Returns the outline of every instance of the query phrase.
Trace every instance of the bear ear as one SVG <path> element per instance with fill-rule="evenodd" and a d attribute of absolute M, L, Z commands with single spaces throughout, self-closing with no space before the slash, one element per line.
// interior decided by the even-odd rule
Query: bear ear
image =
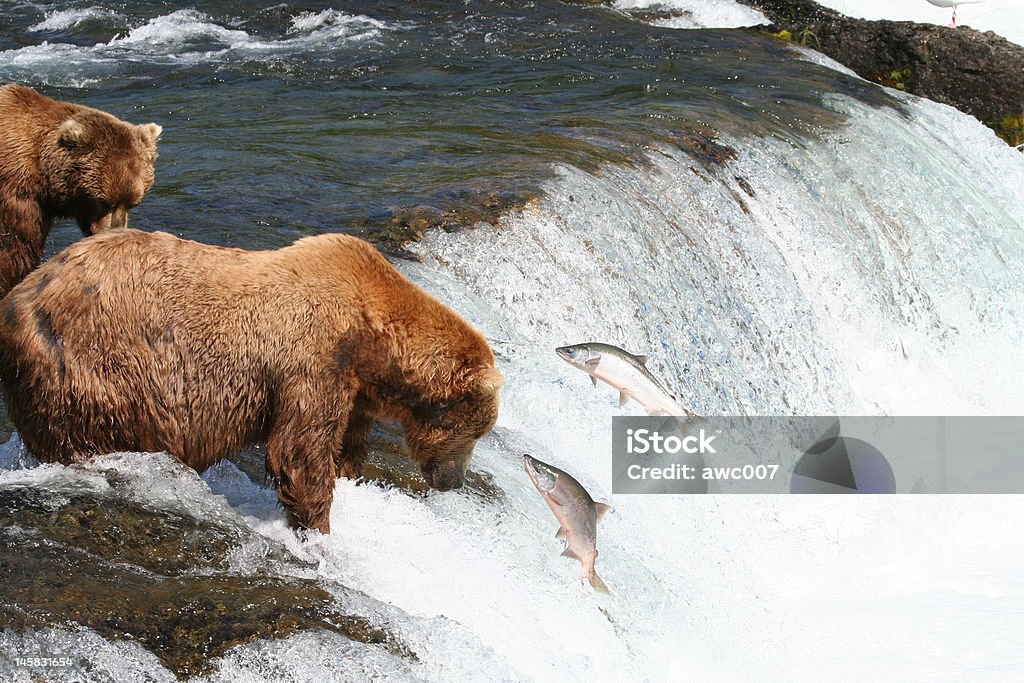
<path fill-rule="evenodd" d="M 144 138 L 151 144 L 155 145 L 159 138 L 162 132 L 162 127 L 159 125 L 154 123 L 150 123 L 138 126 Z"/>
<path fill-rule="evenodd" d="M 485 394 L 492 394 L 497 392 L 503 384 L 504 379 L 500 372 L 495 367 L 488 367 L 478 376 L 477 383 L 478 390 Z"/>
<path fill-rule="evenodd" d="M 67 149 L 75 149 L 80 147 L 84 144 L 85 138 L 85 130 L 84 126 L 73 118 L 69 118 L 62 123 L 58 129 L 59 145 Z"/>

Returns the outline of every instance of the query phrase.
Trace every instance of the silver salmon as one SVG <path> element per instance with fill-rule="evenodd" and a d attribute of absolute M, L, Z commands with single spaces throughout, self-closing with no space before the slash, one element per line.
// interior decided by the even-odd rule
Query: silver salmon
<path fill-rule="evenodd" d="M 560 525 L 556 537 L 565 541 L 565 548 L 561 555 L 579 560 L 582 570 L 581 578 L 586 579 L 595 590 L 608 594 L 608 588 L 594 570 L 598 553 L 596 545 L 597 535 L 597 523 L 610 508 L 607 504 L 595 503 L 584 487 L 575 479 L 565 472 L 528 455 L 524 455 L 525 470 L 535 486 L 554 514 Z"/>
<path fill-rule="evenodd" d="M 704 419 L 683 408 L 646 368 L 647 356 L 635 355 L 615 346 L 592 342 L 556 348 L 557 355 L 571 365 L 587 373 L 594 385 L 600 380 L 618 390 L 620 408 L 630 398 L 641 404 L 649 414 L 675 417 L 684 431 L 688 431 L 705 423 Z"/>

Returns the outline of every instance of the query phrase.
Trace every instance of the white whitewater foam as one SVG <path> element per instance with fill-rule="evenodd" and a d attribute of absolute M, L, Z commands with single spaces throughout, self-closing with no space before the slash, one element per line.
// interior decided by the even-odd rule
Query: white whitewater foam
<path fill-rule="evenodd" d="M 293 17 L 286 37 L 273 40 L 264 40 L 243 30 L 222 25 L 203 12 L 193 9 L 181 9 L 154 18 L 104 43 L 87 46 L 48 42 L 0 52 L 0 79 L 60 86 L 84 87 L 119 73 L 132 74 L 132 64 L 162 64 L 229 63 L 240 58 L 260 60 L 279 57 L 284 54 L 303 54 L 322 47 L 372 40 L 383 32 L 400 28 L 362 15 L 351 15 L 335 10 L 299 13 Z M 33 29 L 38 30 L 52 20 L 46 30 L 59 30 L 67 22 L 82 21 L 90 10 L 68 10 L 51 15 Z"/>
<path fill-rule="evenodd" d="M 195 10 L 183 9 L 155 18 L 144 24 L 131 30 L 126 36 L 113 39 L 104 47 L 127 46 L 138 45 L 149 52 L 164 51 L 165 46 L 176 52 L 179 47 L 186 46 L 195 41 L 210 41 L 229 46 L 247 42 L 251 38 L 245 31 L 226 28 L 212 21 L 207 15 Z M 154 46 L 158 50 L 148 50 Z"/>
<path fill-rule="evenodd" d="M 397 24 L 393 26 L 381 21 L 361 15 L 352 15 L 336 10 L 325 10 L 318 13 L 304 12 L 292 17 L 288 34 L 292 37 L 276 41 L 263 41 L 251 40 L 243 44 L 237 44 L 233 46 L 236 50 L 289 52 L 299 48 L 307 49 L 325 44 L 330 44 L 346 41 L 354 42 L 374 39 L 384 31 L 398 28 Z"/>
<path fill-rule="evenodd" d="M 356 24 L 365 26 L 369 26 L 379 29 L 387 29 L 388 25 L 384 22 L 361 15 L 351 15 L 337 10 L 330 9 L 319 12 L 303 12 L 291 18 L 291 33 L 307 31 L 313 31 L 318 29 Z"/>
<path fill-rule="evenodd" d="M 672 28 L 688 29 L 709 28 L 734 28 L 761 25 L 771 23 L 762 12 L 732 0 L 616 0 L 614 6 L 620 9 L 664 8 L 682 11 L 682 16 L 654 21 L 654 25 Z"/>
<path fill-rule="evenodd" d="M 93 7 L 48 11 L 43 20 L 29 28 L 30 31 L 64 31 L 75 27 L 83 23 L 95 21 L 103 21 L 124 23 L 125 17 L 117 12 L 103 7 L 93 6 Z"/>
<path fill-rule="evenodd" d="M 864 79 L 849 68 L 833 59 L 813 49 L 796 44 L 790 44 L 788 47 L 806 61 L 817 64 L 863 81 Z"/>
<path fill-rule="evenodd" d="M 279 641 L 262 641 L 233 649 L 218 661 L 218 671 L 208 676 L 191 679 L 199 683 L 206 681 L 213 683 L 264 683 L 271 681 L 278 683 L 364 683 L 368 681 L 429 681 L 416 673 L 413 666 L 396 656 L 375 647 L 358 643 L 328 632 L 313 633 L 303 632 Z M 296 662 L 301 662 L 301 668 L 296 667 Z"/>
<path fill-rule="evenodd" d="M 48 628 L 19 634 L 9 630 L 0 631 L 0 649 L 6 657 L 36 657 L 70 658 L 76 661 L 71 667 L 21 667 L 9 671 L 6 680 L 12 683 L 34 683 L 41 680 L 52 681 L 117 681 L 121 683 L 176 683 L 177 679 L 171 672 L 163 668 L 158 659 L 139 644 L 131 641 L 108 641 L 97 633 L 88 629 L 66 629 Z M 79 660 L 91 662 L 93 673 L 92 678 L 84 676 Z"/>

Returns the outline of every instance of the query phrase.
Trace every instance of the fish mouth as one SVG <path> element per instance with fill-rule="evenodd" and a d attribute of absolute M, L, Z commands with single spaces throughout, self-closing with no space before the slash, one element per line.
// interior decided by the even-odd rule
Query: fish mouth
<path fill-rule="evenodd" d="M 535 479 L 537 472 L 535 468 L 534 463 L 535 462 L 531 456 L 525 453 L 523 457 L 524 461 L 524 465 L 526 472 L 530 475 L 532 479 Z"/>
<path fill-rule="evenodd" d="M 554 350 L 560 358 L 573 366 L 588 372 L 600 361 L 601 355 L 592 349 L 586 344 L 578 344 L 558 347 Z"/>
<path fill-rule="evenodd" d="M 556 483 L 556 478 L 543 470 L 543 463 L 533 458 L 529 454 L 524 454 L 524 468 L 537 489 L 544 493 L 551 491 Z"/>

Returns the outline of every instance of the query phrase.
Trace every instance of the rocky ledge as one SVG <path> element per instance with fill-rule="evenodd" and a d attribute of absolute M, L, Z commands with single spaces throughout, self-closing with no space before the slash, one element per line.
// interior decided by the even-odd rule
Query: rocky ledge
<path fill-rule="evenodd" d="M 774 24 L 767 29 L 777 38 L 794 42 L 819 51 L 851 69 L 863 78 L 953 106 L 981 120 L 1011 145 L 1024 144 L 1024 48 L 990 32 L 981 32 L 965 26 L 954 29 L 936 25 L 891 21 L 872 21 L 852 18 L 808 0 L 738 0 L 763 12 Z"/>

